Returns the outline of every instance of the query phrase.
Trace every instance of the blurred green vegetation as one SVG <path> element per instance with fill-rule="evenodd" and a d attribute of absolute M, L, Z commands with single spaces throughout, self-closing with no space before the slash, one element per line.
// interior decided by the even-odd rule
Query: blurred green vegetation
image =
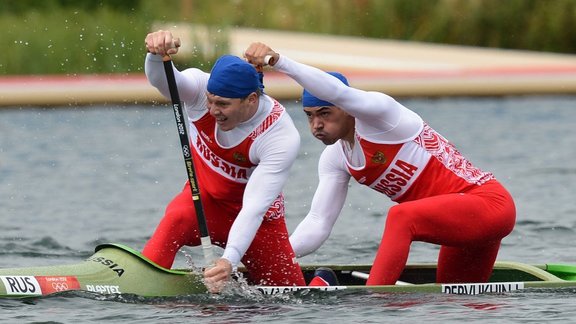
<path fill-rule="evenodd" d="M 261 0 L 91 0 L 0 0 L 0 44 L 3 49 L 0 59 L 0 74 L 68 74 L 141 72 L 144 54 L 143 39 L 153 24 L 159 22 L 204 24 L 216 29 L 227 27 L 242 27 L 296 31 L 476 46 L 568 53 L 576 53 L 576 1 L 572 0 L 302 0 L 267 1 Z M 190 61 L 178 63 L 208 65 L 215 57 L 203 57 L 198 50 Z M 226 49 L 225 44 L 220 44 L 219 49 Z"/>

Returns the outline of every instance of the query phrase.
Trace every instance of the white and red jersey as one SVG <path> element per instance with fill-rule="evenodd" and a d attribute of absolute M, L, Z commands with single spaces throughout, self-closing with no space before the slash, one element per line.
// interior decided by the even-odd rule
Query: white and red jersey
<path fill-rule="evenodd" d="M 336 78 L 316 68 L 296 62 L 281 55 L 274 68 L 288 75 L 319 99 L 330 102 L 355 117 L 356 136 L 354 146 L 341 140 L 326 147 L 320 158 L 318 167 L 319 183 L 313 198 L 310 211 L 291 236 L 290 240 L 297 255 L 302 256 L 315 251 L 328 237 L 344 204 L 347 193 L 350 177 L 354 177 L 358 182 L 386 195 L 396 202 L 403 202 L 442 194 L 463 192 L 483 184 L 493 178 L 492 174 L 481 170 L 474 166 L 448 141 L 424 122 L 421 117 L 389 96 L 380 92 L 366 91 L 347 86 Z"/>
<path fill-rule="evenodd" d="M 491 173 L 485 172 L 474 166 L 449 142 L 425 123 L 422 131 L 414 140 L 398 144 L 381 144 L 372 142 L 358 136 L 357 141 L 363 151 L 365 163 L 362 167 L 354 167 L 350 162 L 346 161 L 349 172 L 358 182 L 386 195 L 392 200 L 398 203 L 447 193 L 464 192 L 494 178 Z"/>
<path fill-rule="evenodd" d="M 278 102 L 274 100 L 274 105 L 270 113 L 257 128 L 252 131 L 243 141 L 232 147 L 224 147 L 218 143 L 216 136 L 217 125 L 214 117 L 207 113 L 194 123 L 195 127 L 191 128 L 190 137 L 193 148 L 193 156 L 199 185 L 203 194 L 208 194 L 222 203 L 240 209 L 242 205 L 244 194 L 249 179 L 257 165 L 250 160 L 250 149 L 258 137 L 265 133 L 277 123 L 285 112 L 284 107 Z M 281 193 L 263 218 L 273 219 L 284 216 L 283 204 L 279 203 L 283 201 Z"/>
<path fill-rule="evenodd" d="M 221 131 L 207 109 L 206 91 L 209 74 L 195 68 L 191 68 L 181 71 L 174 68 L 175 79 L 188 117 L 188 129 L 193 150 L 193 154 L 201 195 L 210 195 L 219 202 L 239 211 L 230 231 L 224 252 L 222 257 L 228 259 L 234 267 L 238 264 L 252 242 L 263 220 L 267 218 L 273 219 L 284 215 L 282 189 L 288 179 L 290 168 L 297 157 L 300 145 L 300 136 L 290 117 L 280 103 L 265 94 L 260 96 L 258 110 L 253 117 L 228 131 Z M 162 58 L 158 55 L 147 54 L 145 70 L 148 81 L 169 99 L 170 95 L 164 72 Z"/>

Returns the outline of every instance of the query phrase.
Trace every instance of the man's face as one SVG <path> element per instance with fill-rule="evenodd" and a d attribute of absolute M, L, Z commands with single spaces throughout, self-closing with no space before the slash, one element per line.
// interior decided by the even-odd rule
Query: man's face
<path fill-rule="evenodd" d="M 256 93 L 252 93 L 245 98 L 229 98 L 221 97 L 207 92 L 207 105 L 209 112 L 216 120 L 218 127 L 223 131 L 228 131 L 233 129 L 241 123 L 246 121 L 252 117 L 256 111 L 258 106 Z"/>
<path fill-rule="evenodd" d="M 323 106 L 321 107 L 304 107 L 304 111 L 307 116 L 311 132 L 316 138 L 322 141 L 325 145 L 329 145 L 333 144 L 340 139 L 344 138 L 349 135 L 354 126 L 354 118 L 341 109 L 335 106 Z"/>

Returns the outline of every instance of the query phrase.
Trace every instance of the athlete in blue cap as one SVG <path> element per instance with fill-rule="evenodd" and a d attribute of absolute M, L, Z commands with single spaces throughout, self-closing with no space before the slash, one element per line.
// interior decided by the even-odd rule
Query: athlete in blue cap
<path fill-rule="evenodd" d="M 193 158 L 210 237 L 213 243 L 224 248 L 223 256 L 204 272 L 205 282 L 212 293 L 220 291 L 237 265 L 242 262 L 248 271 L 248 278 L 252 283 L 264 285 L 305 285 L 304 278 L 289 241 L 289 236 L 285 222 L 284 199 L 281 191 L 289 176 L 289 170 L 297 156 L 300 143 L 299 134 L 290 117 L 280 103 L 262 92 L 260 76 L 252 65 L 237 56 L 225 55 L 217 60 L 209 74 L 194 67 L 180 71 L 174 68 L 175 77 L 187 115 Z M 189 185 L 185 184 L 184 188 L 168 205 L 164 216 L 153 235 L 144 247 L 143 254 L 163 267 L 170 268 L 177 252 L 183 245 L 200 246 L 200 235 Z M 148 81 L 165 96 L 170 97 L 162 60 L 163 55 L 177 53 L 179 43 L 169 31 L 157 31 L 147 35 L 145 40 L 148 53 L 145 63 L 145 70 Z"/>
<path fill-rule="evenodd" d="M 304 88 L 302 103 L 313 135 L 327 145 L 320 158 L 318 167 L 319 181 L 308 215 L 298 226 L 290 239 L 297 255 L 302 256 L 315 251 L 328 237 L 340 213 L 346 198 L 350 178 L 387 196 L 398 204 L 389 209 L 381 241 L 367 283 L 369 285 L 394 284 L 402 273 L 408 258 L 411 242 L 420 241 L 440 245 L 437 276 L 437 282 L 485 282 L 489 279 L 502 239 L 513 230 L 516 214 L 513 199 L 505 188 L 497 181 L 492 173 L 483 171 L 471 163 L 448 141 L 431 127 L 418 115 L 384 93 L 357 89 L 349 86 L 345 77 L 337 73 L 326 73 L 316 68 L 296 62 L 275 52 L 264 43 L 252 43 L 244 55 L 253 64 L 269 64 L 292 78 Z"/>

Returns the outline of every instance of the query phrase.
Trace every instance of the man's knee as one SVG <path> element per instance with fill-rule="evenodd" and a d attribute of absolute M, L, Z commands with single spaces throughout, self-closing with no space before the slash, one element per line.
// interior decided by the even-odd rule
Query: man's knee
<path fill-rule="evenodd" d="M 409 210 L 402 205 L 395 205 L 390 208 L 388 213 L 386 222 L 386 226 L 409 226 L 412 222 L 412 215 Z"/>

